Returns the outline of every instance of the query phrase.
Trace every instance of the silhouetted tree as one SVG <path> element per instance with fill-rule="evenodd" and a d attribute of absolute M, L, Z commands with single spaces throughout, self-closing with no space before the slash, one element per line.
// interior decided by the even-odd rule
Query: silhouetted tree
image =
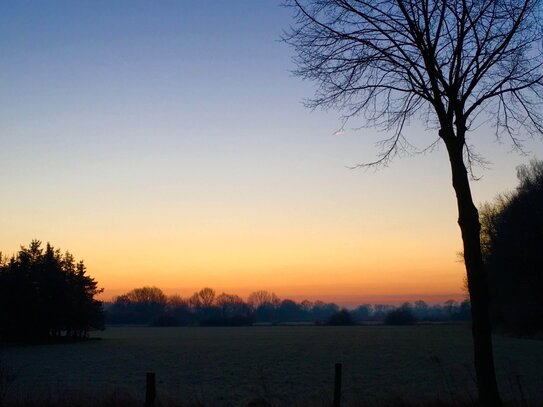
<path fill-rule="evenodd" d="M 339 311 L 339 307 L 333 303 L 325 303 L 321 301 L 315 301 L 313 307 L 312 312 L 314 320 L 318 323 L 323 323 L 327 321 L 331 316 Z"/>
<path fill-rule="evenodd" d="M 242 300 L 242 298 L 236 295 L 221 293 L 215 300 L 217 308 L 220 310 L 221 325 L 235 326 L 248 325 L 254 323 L 254 314 L 252 308 Z"/>
<path fill-rule="evenodd" d="M 542 131 L 541 100 L 543 96 L 541 8 L 541 0 L 382 0 L 377 2 L 368 0 L 286 0 L 296 11 L 296 24 L 284 38 L 297 52 L 298 76 L 318 82 L 319 87 L 314 99 L 308 103 L 309 107 L 337 108 L 345 113 L 345 118 L 362 117 L 365 125 L 379 127 L 392 133 L 391 137 L 382 141 L 383 153 L 377 161 L 365 165 L 385 164 L 399 152 L 406 152 L 410 145 L 403 137 L 403 129 L 413 117 L 422 117 L 428 127 L 437 130 L 437 141 L 442 141 L 447 149 L 457 203 L 472 310 L 475 365 L 480 402 L 487 406 L 501 406 L 495 375 L 489 312 L 488 286 L 480 246 L 480 223 L 477 209 L 473 202 L 468 171 L 478 158 L 467 139 L 478 126 L 492 118 L 497 137 L 505 134 L 516 147 L 520 147 L 519 132 L 540 135 Z"/>
<path fill-rule="evenodd" d="M 364 304 L 360 305 L 352 311 L 353 318 L 357 320 L 358 321 L 366 321 L 370 320 L 370 316 L 372 312 L 372 306 L 369 304 Z"/>
<path fill-rule="evenodd" d="M 418 319 L 422 321 L 430 319 L 429 318 L 429 312 L 430 308 L 428 304 L 424 301 L 420 300 L 414 303 L 413 311 L 415 315 Z"/>
<path fill-rule="evenodd" d="M 397 308 L 386 313 L 384 319 L 384 323 L 388 325 L 411 325 L 415 323 L 416 319 L 412 308 L 409 303 L 404 303 L 403 305 Z"/>
<path fill-rule="evenodd" d="M 375 320 L 380 321 L 384 320 L 386 314 L 390 311 L 394 309 L 394 307 L 390 305 L 384 304 L 375 304 L 373 307 L 372 319 Z"/>
<path fill-rule="evenodd" d="M 211 307 L 214 303 L 215 298 L 216 294 L 214 290 L 210 288 L 207 287 L 202 289 L 198 292 L 198 295 L 200 299 L 200 306 L 205 307 Z"/>
<path fill-rule="evenodd" d="M 280 301 L 276 294 L 269 292 L 265 290 L 256 291 L 251 293 L 248 297 L 248 304 L 255 310 L 264 304 L 269 304 L 273 306 L 279 305 Z"/>
<path fill-rule="evenodd" d="M 189 305 L 194 308 L 198 308 L 202 306 L 201 300 L 198 292 L 197 292 L 193 294 L 188 300 Z"/>
<path fill-rule="evenodd" d="M 158 287 L 143 287 L 134 289 L 123 295 L 118 296 L 108 310 L 107 318 L 109 323 L 123 323 L 146 324 L 151 324 L 157 318 L 162 316 L 165 310 L 167 303 L 167 297 Z"/>
<path fill-rule="evenodd" d="M 300 307 L 304 312 L 308 314 L 312 312 L 311 311 L 313 307 L 313 302 L 312 302 L 308 300 L 304 300 L 300 303 Z"/>
<path fill-rule="evenodd" d="M 258 306 L 254 311 L 256 322 L 270 323 L 274 322 L 278 322 L 277 313 L 277 308 L 274 304 L 265 302 Z"/>
<path fill-rule="evenodd" d="M 289 299 L 284 299 L 280 304 L 277 310 L 277 314 L 278 318 L 281 322 L 298 322 L 304 320 L 305 315 L 301 306 L 294 301 Z"/>
<path fill-rule="evenodd" d="M 333 314 L 328 318 L 327 323 L 329 325 L 339 326 L 342 325 L 353 325 L 354 323 L 353 317 L 352 314 L 346 309 L 344 308 L 339 311 Z"/>
<path fill-rule="evenodd" d="M 188 307 L 189 303 L 188 299 L 186 299 L 177 294 L 174 294 L 167 298 L 167 307 L 170 308 L 174 309 L 178 307 Z"/>
<path fill-rule="evenodd" d="M 190 325 L 193 319 L 188 299 L 185 299 L 178 295 L 173 295 L 168 298 L 167 307 L 167 312 L 173 325 L 179 325 L 183 326 Z"/>
<path fill-rule="evenodd" d="M 86 337 L 90 329 L 103 329 L 104 319 L 102 303 L 93 298 L 103 290 L 98 288 L 95 280 L 86 274 L 86 268 L 82 260 L 76 263 L 73 256 L 67 252 L 63 254 L 48 243 L 44 249 L 39 240 L 33 240 L 27 248 L 22 245 L 18 254 L 7 259 L 0 255 L 0 334 L 9 338 L 27 340 L 42 340 L 47 338 L 64 336 L 72 338 Z"/>
<path fill-rule="evenodd" d="M 543 166 L 543 161 L 533 161 L 527 166 L 520 166 L 517 171 L 519 182 L 517 189 L 512 193 L 499 196 L 493 203 L 484 205 L 481 209 L 483 250 L 485 262 L 489 271 L 493 322 L 501 327 L 520 333 L 530 333 L 543 329 Z"/>
<path fill-rule="evenodd" d="M 114 324 L 144 324 L 158 326 L 181 326 L 192 325 L 215 326 L 230 326 L 249 325 L 254 322 L 254 313 L 252 308 L 236 295 L 223 293 L 215 297 L 215 291 L 210 288 L 205 288 L 195 293 L 189 298 L 183 298 L 178 295 L 168 297 L 157 287 L 145 287 L 135 289 L 123 295 L 118 296 L 108 308 L 107 313 L 107 322 Z"/>
<path fill-rule="evenodd" d="M 471 320 L 471 308 L 470 301 L 466 299 L 460 303 L 454 311 L 451 319 L 455 321 L 467 321 Z"/>
<path fill-rule="evenodd" d="M 215 306 L 215 300 L 216 294 L 214 290 L 208 287 L 206 287 L 195 293 L 189 298 L 189 302 L 193 309 L 193 311 L 196 315 L 196 320 L 202 325 L 222 325 L 220 318 L 220 312 L 219 308 Z"/>
<path fill-rule="evenodd" d="M 254 323 L 280 323 L 313 322 L 317 324 L 349 324 L 358 321 L 383 321 L 390 312 L 398 309 L 391 305 L 381 304 L 363 304 L 350 311 L 339 308 L 337 304 L 318 301 L 312 302 L 305 300 L 298 302 L 289 299 L 281 300 L 274 294 L 261 294 L 267 291 L 259 291 L 258 298 L 268 298 L 255 309 L 237 295 L 224 293 L 214 297 L 213 305 L 203 307 L 199 290 L 189 298 L 184 298 L 178 295 L 167 296 L 157 287 L 142 287 L 119 296 L 107 307 L 107 322 L 114 324 L 148 324 L 156 326 L 183 326 L 190 325 L 213 326 L 239 326 L 250 325 Z M 414 309 L 407 303 L 399 309 L 408 308 L 417 319 L 433 321 L 469 321 L 470 306 L 467 300 L 461 303 L 450 300 L 443 304 L 429 305 L 422 301 L 417 301 Z"/>
<path fill-rule="evenodd" d="M 135 303 L 148 304 L 158 304 L 161 306 L 165 305 L 167 301 L 167 297 L 160 288 L 154 287 L 144 287 L 138 288 L 132 290 L 123 296 L 128 300 Z"/>

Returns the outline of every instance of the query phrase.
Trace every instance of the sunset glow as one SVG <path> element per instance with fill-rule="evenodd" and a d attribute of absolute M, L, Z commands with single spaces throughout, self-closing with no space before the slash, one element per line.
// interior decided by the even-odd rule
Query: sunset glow
<path fill-rule="evenodd" d="M 333 301 L 340 304 L 393 303 L 423 299 L 432 302 L 464 299 L 464 267 L 457 254 L 462 248 L 448 161 L 443 145 L 430 153 L 397 158 L 389 167 L 378 170 L 353 170 L 346 167 L 373 160 L 379 152 L 375 145 L 384 135 L 371 129 L 356 130 L 362 122 L 347 123 L 344 130 L 336 112 L 309 111 L 300 103 L 314 92 L 314 86 L 292 77 L 292 50 L 277 40 L 290 23 L 290 12 L 273 2 L 244 1 L 228 2 L 172 2 L 160 4 L 140 2 L 34 3 L 31 11 L 19 2 L 2 3 L 0 45 L 8 57 L 0 65 L 0 174 L 2 189 L 0 204 L 0 250 L 9 256 L 32 239 L 46 240 L 84 260 L 90 273 L 105 290 L 101 298 L 106 300 L 136 287 L 154 286 L 186 296 L 205 286 L 247 297 L 252 290 L 267 289 L 284 298 Z M 509 145 L 495 142 L 493 129 L 482 127 L 473 134 L 473 142 L 491 164 L 475 168 L 474 199 L 481 203 L 515 186 L 515 167 L 535 156 L 543 157 L 542 145 L 526 141 L 527 157 L 510 151 Z M 435 133 L 414 121 L 408 131 L 413 144 L 422 149 L 435 141 Z"/>

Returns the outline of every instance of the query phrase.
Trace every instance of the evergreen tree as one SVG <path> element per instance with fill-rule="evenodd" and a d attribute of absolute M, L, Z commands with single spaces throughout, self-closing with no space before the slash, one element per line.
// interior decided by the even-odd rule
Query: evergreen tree
<path fill-rule="evenodd" d="M 104 315 L 101 302 L 93 298 L 101 292 L 95 280 L 86 274 L 86 268 L 83 261 L 76 263 L 74 258 L 69 252 L 63 253 L 48 243 L 43 249 L 40 240 L 33 240 L 28 247 L 22 246 L 17 254 L 8 259 L 0 256 L 0 335 L 9 339 L 36 341 L 63 336 L 74 338 L 86 337 L 90 329 L 102 329 L 104 325 Z"/>

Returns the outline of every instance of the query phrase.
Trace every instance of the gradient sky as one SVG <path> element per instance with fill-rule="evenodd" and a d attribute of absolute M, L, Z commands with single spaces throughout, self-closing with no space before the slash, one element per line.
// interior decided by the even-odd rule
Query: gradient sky
<path fill-rule="evenodd" d="M 278 40 L 291 21 L 291 12 L 271 0 L 195 1 L 16 1 L 0 2 L 0 182 L 0 250 L 9 255 L 34 238 L 49 242 L 85 260 L 91 275 L 106 289 L 104 299 L 142 285 L 157 285 L 169 293 L 187 295 L 204 286 L 246 295 L 254 289 L 271 289 L 281 296 L 321 298 L 342 303 L 461 298 L 464 269 L 457 256 L 461 244 L 448 161 L 443 145 L 431 154 L 396 159 L 388 168 L 377 171 L 350 170 L 346 167 L 376 158 L 375 142 L 384 136 L 373 130 L 352 130 L 361 124 L 353 121 L 343 134 L 335 134 L 341 125 L 337 112 L 309 111 L 300 103 L 313 93 L 314 85 L 292 76 L 292 50 Z M 491 165 L 475 170 L 482 179 L 473 184 L 475 201 L 482 202 L 516 186 L 515 167 L 533 156 L 543 157 L 543 142 L 526 142 L 527 157 L 511 151 L 508 141 L 497 142 L 488 128 L 480 128 L 471 140 Z M 407 130 L 413 144 L 424 148 L 436 135 L 415 123 Z"/>

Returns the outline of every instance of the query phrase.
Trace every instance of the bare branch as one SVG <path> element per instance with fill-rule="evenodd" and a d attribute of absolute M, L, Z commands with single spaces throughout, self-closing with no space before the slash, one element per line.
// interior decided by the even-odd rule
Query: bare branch
<path fill-rule="evenodd" d="M 541 112 L 543 89 L 543 57 L 540 45 L 543 41 L 541 18 L 541 0 L 287 0 L 287 4 L 296 10 L 296 25 L 283 38 L 296 49 L 297 75 L 320 84 L 315 96 L 306 103 L 310 108 L 336 108 L 342 111 L 344 120 L 361 120 L 364 127 L 371 126 L 394 132 L 392 136 L 383 140 L 381 156 L 372 165 L 386 163 L 408 144 L 402 141 L 402 131 L 414 115 L 421 115 L 429 128 L 436 122 L 441 130 L 446 128 L 447 142 L 459 142 L 468 150 L 466 140 L 480 124 L 492 120 L 498 137 L 505 133 L 515 148 L 521 151 L 521 133 L 530 136 L 543 133 L 543 120 Z M 474 155 L 468 152 L 466 158 L 475 163 Z"/>

